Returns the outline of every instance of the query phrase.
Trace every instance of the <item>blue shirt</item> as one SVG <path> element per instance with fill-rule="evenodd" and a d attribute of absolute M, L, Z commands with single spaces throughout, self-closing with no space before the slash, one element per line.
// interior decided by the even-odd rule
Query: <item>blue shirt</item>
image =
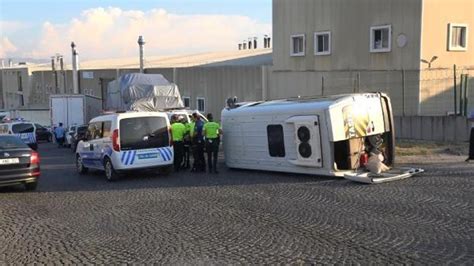
<path fill-rule="evenodd" d="M 65 129 L 62 127 L 57 127 L 54 131 L 56 138 L 63 138 L 65 135 Z"/>
<path fill-rule="evenodd" d="M 196 136 L 195 136 L 197 140 L 203 140 L 203 132 L 204 122 L 201 120 L 197 120 L 195 123 L 195 127 L 194 131 L 196 134 Z"/>

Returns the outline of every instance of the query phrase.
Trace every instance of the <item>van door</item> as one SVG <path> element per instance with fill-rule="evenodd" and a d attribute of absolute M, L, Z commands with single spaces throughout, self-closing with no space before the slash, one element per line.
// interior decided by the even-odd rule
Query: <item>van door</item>
<path fill-rule="evenodd" d="M 308 116 L 295 116 L 290 118 L 286 120 L 286 123 L 293 124 L 294 126 L 295 139 L 296 159 L 290 160 L 289 161 L 294 164 L 297 165 L 313 167 L 322 167 L 323 163 L 321 144 L 320 130 L 319 117 L 315 115 Z"/>
<path fill-rule="evenodd" d="M 102 137 L 102 122 L 94 122 L 89 124 L 87 135 L 87 142 L 82 146 L 82 150 L 79 152 L 83 162 L 84 166 L 93 168 L 97 168 L 102 169 L 103 167 L 101 160 L 102 155 L 100 142 Z"/>

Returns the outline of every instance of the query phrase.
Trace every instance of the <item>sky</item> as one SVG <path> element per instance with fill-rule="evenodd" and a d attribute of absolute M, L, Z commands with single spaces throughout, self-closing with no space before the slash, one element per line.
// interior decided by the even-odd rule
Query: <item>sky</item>
<path fill-rule="evenodd" d="M 0 0 L 0 58 L 16 57 L 46 59 L 57 53 L 69 56 L 71 40 L 75 42 L 82 60 L 128 57 L 136 56 L 138 35 L 143 35 L 146 42 L 145 48 L 146 54 L 152 56 L 186 54 L 214 51 L 226 51 L 237 49 L 237 44 L 249 37 L 257 36 L 261 42 L 264 34 L 271 35 L 271 0 L 124 0 L 104 1 L 82 0 Z"/>

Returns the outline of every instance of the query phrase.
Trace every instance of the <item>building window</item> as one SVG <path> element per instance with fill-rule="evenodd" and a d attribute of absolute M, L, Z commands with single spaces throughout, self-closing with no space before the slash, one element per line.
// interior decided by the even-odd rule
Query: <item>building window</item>
<path fill-rule="evenodd" d="M 467 40 L 468 28 L 466 24 L 458 24 L 450 23 L 448 29 L 448 50 L 451 51 L 466 51 L 467 49 Z"/>
<path fill-rule="evenodd" d="M 331 33 L 330 31 L 326 31 L 324 32 L 316 32 L 314 35 L 314 47 L 315 55 L 327 55 L 331 54 Z"/>
<path fill-rule="evenodd" d="M 183 97 L 183 99 L 184 107 L 189 108 L 190 108 L 190 97 Z"/>
<path fill-rule="evenodd" d="M 290 50 L 291 48 L 290 55 L 293 56 L 304 56 L 305 54 L 305 35 L 303 34 L 299 34 L 297 35 L 292 35 L 290 41 L 291 39 L 290 46 Z"/>
<path fill-rule="evenodd" d="M 200 112 L 205 112 L 205 99 L 201 97 L 198 97 L 197 100 L 197 110 Z"/>
<path fill-rule="evenodd" d="M 267 134 L 269 153 L 271 157 L 285 157 L 284 135 L 282 125 L 268 125 L 267 128 Z"/>
<path fill-rule="evenodd" d="M 370 30 L 370 52 L 390 52 L 391 50 L 391 25 L 387 25 L 383 26 L 379 26 L 371 27 Z"/>

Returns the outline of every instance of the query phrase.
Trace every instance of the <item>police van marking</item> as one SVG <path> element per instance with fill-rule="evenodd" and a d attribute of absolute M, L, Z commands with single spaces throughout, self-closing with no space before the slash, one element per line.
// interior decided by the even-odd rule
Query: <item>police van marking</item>
<path fill-rule="evenodd" d="M 122 153 L 121 160 L 122 163 L 126 165 L 133 165 L 135 159 L 136 151 L 124 151 L 126 152 Z"/>
<path fill-rule="evenodd" d="M 157 149 L 158 151 L 161 155 L 164 161 L 170 161 L 172 158 L 172 152 L 170 148 L 164 147 L 166 148 L 159 148 Z"/>
<path fill-rule="evenodd" d="M 26 143 L 28 144 L 30 143 L 34 143 L 36 142 L 36 138 L 35 133 L 16 133 L 18 134 L 13 134 L 16 136 Z"/>
<path fill-rule="evenodd" d="M 148 150 L 140 152 L 137 155 L 137 151 L 128 151 L 122 152 L 121 157 L 121 163 L 125 165 L 133 165 L 135 161 L 135 159 L 141 160 L 154 159 L 159 159 L 159 154 L 161 158 L 164 162 L 173 160 L 172 159 L 172 152 L 171 148 L 167 147 L 162 147 L 164 148 L 158 148 L 155 150 Z"/>

